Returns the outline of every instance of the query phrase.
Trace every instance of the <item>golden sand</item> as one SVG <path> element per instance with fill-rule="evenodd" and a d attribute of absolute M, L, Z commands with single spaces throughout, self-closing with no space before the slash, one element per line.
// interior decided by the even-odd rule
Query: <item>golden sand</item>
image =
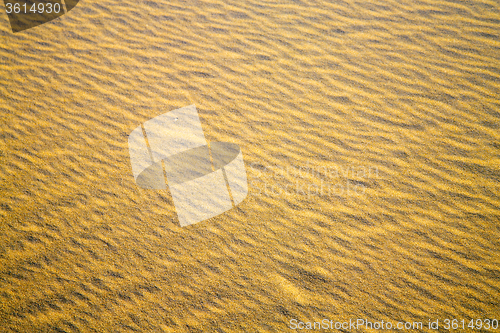
<path fill-rule="evenodd" d="M 150 1 L 82 0 L 76 8 L 56 21 L 13 35 L 3 6 L 0 11 L 0 332 L 288 332 L 290 320 L 314 321 L 326 318 L 336 321 L 363 318 L 374 321 L 419 321 L 500 317 L 500 4 L 493 0 L 465 1 L 424 0 L 370 1 Z M 212 219 L 181 229 L 169 191 L 141 190 L 133 181 L 126 137 L 136 126 L 158 115 L 192 103 L 197 106 L 207 140 L 237 143 L 243 151 L 250 186 L 248 197 L 237 208 Z"/>

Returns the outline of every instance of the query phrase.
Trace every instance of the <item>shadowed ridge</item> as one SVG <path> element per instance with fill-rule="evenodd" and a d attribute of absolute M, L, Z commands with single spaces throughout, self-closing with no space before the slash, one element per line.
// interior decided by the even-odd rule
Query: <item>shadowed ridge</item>
<path fill-rule="evenodd" d="M 26 30 L 49 22 L 61 16 L 65 15 L 63 7 L 64 8 L 62 0 L 45 1 L 27 0 L 18 0 L 14 1 L 10 0 L 5 0 L 5 6 L 11 8 L 12 8 L 11 13 L 7 13 L 12 30 L 14 33 Z M 66 0 L 65 3 L 67 11 L 68 12 L 78 4 L 79 0 Z M 34 13 L 32 9 L 36 11 L 39 5 L 43 5 L 43 13 L 38 12 Z M 18 6 L 19 13 L 14 12 L 14 5 Z M 50 4 L 50 14 L 48 11 L 48 7 Z"/>
<path fill-rule="evenodd" d="M 66 8 L 67 8 L 67 12 L 69 12 L 71 10 L 78 4 L 79 0 L 65 0 Z"/>
<path fill-rule="evenodd" d="M 29 29 L 49 22 L 65 14 L 61 0 L 55 0 L 50 2 L 52 10 L 49 14 L 45 9 L 48 3 L 30 0 L 15 0 L 17 1 L 6 0 L 5 3 L 6 8 L 13 7 L 10 13 L 7 12 L 12 30 L 14 33 Z M 38 5 L 43 5 L 43 13 L 39 13 L 36 9 Z M 19 13 L 15 13 L 14 6 L 18 6 Z M 34 13 L 30 10 L 33 8 L 37 12 Z M 53 9 L 57 4 L 57 12 Z"/>

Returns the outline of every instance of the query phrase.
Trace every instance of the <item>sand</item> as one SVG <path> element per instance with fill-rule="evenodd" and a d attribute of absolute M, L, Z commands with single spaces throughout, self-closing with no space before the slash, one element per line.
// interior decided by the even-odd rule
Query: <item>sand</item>
<path fill-rule="evenodd" d="M 500 318 L 500 4 L 496 1 L 280 1 L 150 1 L 82 0 L 74 10 L 50 23 L 13 35 L 3 6 L 0 10 L 0 332 L 289 332 L 292 319 L 304 321 L 332 320 L 415 321 Z M 140 124 L 163 113 L 192 104 L 197 107 L 207 141 L 233 142 L 242 148 L 249 182 L 249 196 L 236 208 L 204 222 L 181 229 L 169 191 L 142 190 L 134 183 L 126 138 Z"/>

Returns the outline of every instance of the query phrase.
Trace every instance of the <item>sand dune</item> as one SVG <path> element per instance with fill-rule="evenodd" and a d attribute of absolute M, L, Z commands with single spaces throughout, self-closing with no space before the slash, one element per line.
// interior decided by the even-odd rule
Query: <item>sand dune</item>
<path fill-rule="evenodd" d="M 0 23 L 0 330 L 7 332 L 288 332 L 290 319 L 313 321 L 325 318 L 341 321 L 359 318 L 376 321 L 419 321 L 500 317 L 500 6 L 497 1 L 274 1 L 148 1 L 82 0 L 70 13 L 47 24 L 13 35 L 3 8 Z M 210 220 L 181 229 L 169 191 L 141 190 L 134 182 L 128 154 L 127 135 L 136 127 L 159 114 L 192 104 L 197 106 L 207 141 L 233 142 L 240 146 L 247 164 L 249 195 L 237 208 Z"/>

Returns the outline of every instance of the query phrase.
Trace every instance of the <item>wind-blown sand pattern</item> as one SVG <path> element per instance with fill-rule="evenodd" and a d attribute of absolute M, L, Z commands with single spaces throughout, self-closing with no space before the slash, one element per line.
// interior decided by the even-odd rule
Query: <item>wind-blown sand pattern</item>
<path fill-rule="evenodd" d="M 0 331 L 8 332 L 288 332 L 290 320 L 314 321 L 326 318 L 336 321 L 363 318 L 374 321 L 423 321 L 448 318 L 500 318 L 500 4 L 496 1 L 276 1 L 147 1 L 83 0 L 70 13 L 47 24 L 13 35 L 2 2 L 0 26 Z M 197 106 L 207 141 L 236 142 L 242 149 L 250 182 L 248 197 L 236 208 L 207 221 L 181 229 L 169 191 L 142 190 L 133 182 L 126 137 L 136 126 L 158 115 L 193 103 Z M 320 193 L 321 182 L 337 186 L 335 191 Z"/>

